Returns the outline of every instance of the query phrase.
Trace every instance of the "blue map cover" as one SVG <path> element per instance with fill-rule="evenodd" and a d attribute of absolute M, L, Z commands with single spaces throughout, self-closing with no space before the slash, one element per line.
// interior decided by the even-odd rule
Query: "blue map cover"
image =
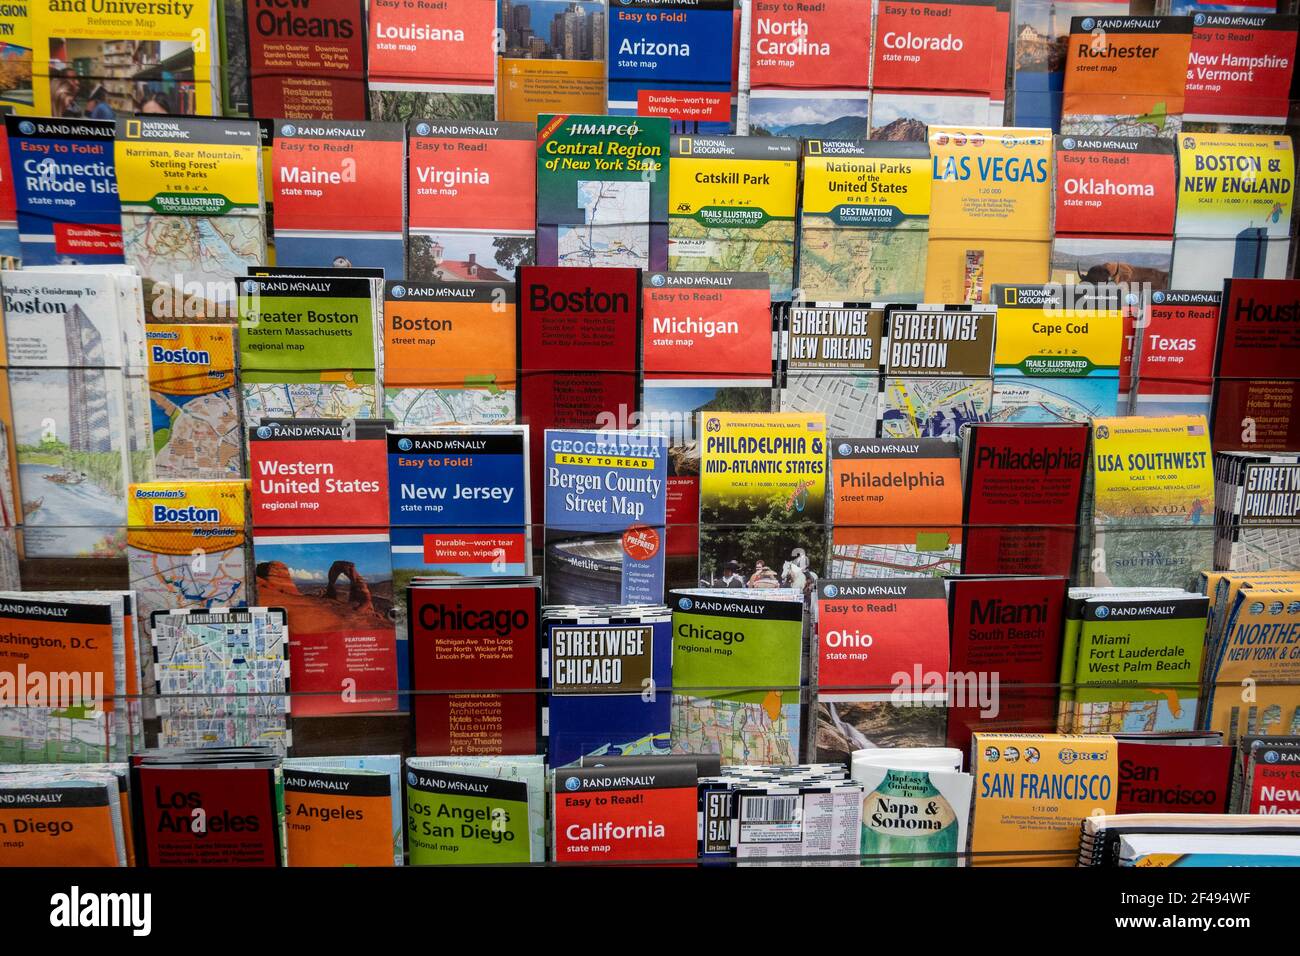
<path fill-rule="evenodd" d="M 565 766 L 585 756 L 652 755 L 670 753 L 671 694 L 664 691 L 671 683 L 671 615 L 665 607 L 662 612 L 619 617 L 619 608 L 610 608 L 610 616 L 602 621 L 556 618 L 546 620 L 549 688 L 549 753 L 552 766 Z"/>
<path fill-rule="evenodd" d="M 608 36 L 608 114 L 614 115 L 663 116 L 672 120 L 672 133 L 731 133 L 734 120 L 731 64 L 735 21 L 733 0 L 624 0 L 610 5 Z"/>
<path fill-rule="evenodd" d="M 666 515 L 667 437 L 638 431 L 547 429 L 543 453 L 545 542 L 544 599 L 545 604 L 657 604 L 663 601 Z"/>
<path fill-rule="evenodd" d="M 454 577 L 527 575 L 530 571 L 527 435 L 523 426 L 498 426 L 484 429 L 432 428 L 416 431 L 390 431 L 387 436 L 391 556 L 394 586 L 394 617 L 399 636 L 406 633 L 407 586 L 417 574 Z"/>
<path fill-rule="evenodd" d="M 23 266 L 56 265 L 119 264 L 123 262 L 121 215 L 114 161 L 115 121 L 91 119 L 51 119 L 8 116 L 6 123 Z"/>

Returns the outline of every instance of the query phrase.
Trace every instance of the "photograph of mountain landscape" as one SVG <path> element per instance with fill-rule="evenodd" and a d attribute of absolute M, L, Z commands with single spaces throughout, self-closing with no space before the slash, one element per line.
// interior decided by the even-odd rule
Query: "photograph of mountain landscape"
<path fill-rule="evenodd" d="M 749 102 L 749 134 L 756 136 L 779 136 L 815 139 L 866 139 L 870 128 L 868 117 L 870 105 L 866 97 L 821 98 L 814 90 L 805 95 L 791 96 L 766 94 L 758 92 L 752 93 Z"/>
<path fill-rule="evenodd" d="M 871 121 L 871 139 L 876 140 L 925 142 L 927 138 L 928 127 L 934 125 L 968 126 L 973 125 L 985 125 L 988 114 L 989 96 L 927 95 L 912 91 L 896 93 L 878 91 L 873 94 Z"/>
<path fill-rule="evenodd" d="M 390 612 L 393 604 L 391 559 L 387 542 L 366 540 L 373 536 L 340 534 L 324 536 L 303 536 L 299 541 L 267 543 L 265 538 L 256 541 L 257 598 L 264 604 L 284 607 L 294 611 L 294 632 L 307 633 L 392 627 Z"/>

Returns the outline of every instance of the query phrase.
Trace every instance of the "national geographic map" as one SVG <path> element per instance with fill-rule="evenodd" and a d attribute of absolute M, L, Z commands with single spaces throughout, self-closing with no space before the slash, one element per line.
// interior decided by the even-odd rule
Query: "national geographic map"
<path fill-rule="evenodd" d="M 794 244 L 789 220 L 771 220 L 756 228 L 707 226 L 690 217 L 674 217 L 671 224 L 668 260 L 668 268 L 673 271 L 712 271 L 765 272 L 770 275 L 772 300 L 782 301 L 791 298 L 794 260 Z"/>
<path fill-rule="evenodd" d="M 803 299 L 854 302 L 864 302 L 920 296 L 924 288 L 928 230 L 902 227 L 891 229 L 843 229 L 825 216 L 806 216 L 802 225 L 798 285 Z"/>

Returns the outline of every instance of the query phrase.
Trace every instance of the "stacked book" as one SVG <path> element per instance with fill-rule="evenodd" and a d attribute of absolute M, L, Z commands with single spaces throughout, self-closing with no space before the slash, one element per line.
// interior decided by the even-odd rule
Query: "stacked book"
<path fill-rule="evenodd" d="M 1211 814 L 1147 814 L 1095 814 L 1083 818 L 1079 843 L 1078 865 L 1086 867 L 1125 866 L 1157 867 L 1300 866 L 1300 818 L 1288 817 Z"/>

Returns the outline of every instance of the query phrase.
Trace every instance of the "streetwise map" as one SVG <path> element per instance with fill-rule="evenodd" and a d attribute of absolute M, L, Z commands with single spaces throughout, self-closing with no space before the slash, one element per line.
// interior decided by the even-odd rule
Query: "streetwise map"
<path fill-rule="evenodd" d="M 880 402 L 881 432 L 883 437 L 899 438 L 956 436 L 963 425 L 988 419 L 993 396 L 993 383 L 991 379 L 945 378 L 899 378 L 886 379 Z"/>

